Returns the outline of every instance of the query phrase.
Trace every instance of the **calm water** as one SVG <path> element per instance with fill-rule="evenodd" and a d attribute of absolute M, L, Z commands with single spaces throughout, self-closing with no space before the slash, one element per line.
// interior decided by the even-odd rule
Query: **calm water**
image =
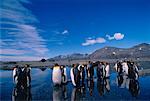
<path fill-rule="evenodd" d="M 129 90 L 127 85 L 121 85 L 121 87 L 118 87 L 117 84 L 117 76 L 115 73 L 111 73 L 110 84 L 110 90 L 108 93 L 104 86 L 102 88 L 96 78 L 95 79 L 90 88 L 89 87 L 86 80 L 85 81 L 85 89 L 81 89 L 80 91 L 73 87 L 71 82 L 70 82 L 66 85 L 60 86 L 62 87 L 53 87 L 52 78 L 52 70 L 50 69 L 45 69 L 43 72 L 41 69 L 37 68 L 33 68 L 31 71 L 32 82 L 31 83 L 31 87 L 30 89 L 26 89 L 26 96 L 21 96 L 24 95 L 25 94 L 21 92 L 20 95 L 18 93 L 16 97 L 15 95 L 15 91 L 17 91 L 17 89 L 15 89 L 12 78 L 12 71 L 2 70 L 0 70 L 0 99 L 5 100 L 11 100 L 15 98 L 20 96 L 24 97 L 24 99 L 41 100 L 69 100 L 67 101 L 74 100 L 97 100 L 101 99 L 106 100 L 117 100 L 121 99 L 130 100 L 149 100 L 150 98 L 150 92 L 149 94 L 150 88 L 150 76 L 140 77 L 139 80 L 139 88 L 140 86 L 139 94 L 135 97 L 133 97 L 131 92 Z M 69 81 L 70 79 L 70 68 L 67 68 L 68 76 Z M 96 73 L 95 72 L 95 77 L 96 77 Z"/>

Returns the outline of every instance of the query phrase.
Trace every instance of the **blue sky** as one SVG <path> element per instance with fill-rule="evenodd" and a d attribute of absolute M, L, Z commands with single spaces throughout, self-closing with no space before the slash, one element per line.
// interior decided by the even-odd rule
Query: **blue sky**
<path fill-rule="evenodd" d="M 62 54 L 81 53 L 91 53 L 97 49 L 101 48 L 105 46 L 112 46 L 124 48 L 130 47 L 137 44 L 145 42 L 146 43 L 150 43 L 150 0 L 2 0 L 2 2 L 0 5 L 0 25 L 1 23 L 0 30 L 1 37 L 0 44 L 1 50 L 0 54 L 1 56 L 1 60 L 7 61 L 12 60 L 38 60 L 42 58 L 47 58 L 55 56 Z"/>

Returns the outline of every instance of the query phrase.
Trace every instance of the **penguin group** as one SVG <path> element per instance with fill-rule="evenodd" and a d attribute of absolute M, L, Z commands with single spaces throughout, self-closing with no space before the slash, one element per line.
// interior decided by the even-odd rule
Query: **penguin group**
<path fill-rule="evenodd" d="M 114 67 L 119 76 L 122 75 L 126 76 L 131 79 L 136 80 L 138 80 L 139 75 L 138 74 L 138 68 L 136 64 L 134 63 L 136 62 L 127 61 L 123 60 L 125 61 L 117 61 L 117 62 Z"/>
<path fill-rule="evenodd" d="M 118 87 L 123 88 L 127 88 L 131 93 L 131 95 L 135 97 L 139 94 L 140 90 L 138 79 L 139 77 L 138 69 L 137 65 L 133 62 L 129 61 L 125 61 L 125 60 L 123 61 L 117 61 L 117 62 L 114 67 L 116 71 L 118 74 L 117 79 L 117 83 Z"/>
<path fill-rule="evenodd" d="M 85 89 L 86 86 L 90 96 L 93 96 L 94 84 L 96 76 L 97 76 L 97 89 L 99 93 L 100 96 L 103 96 L 105 93 L 110 91 L 110 84 L 109 79 L 110 75 L 109 68 L 109 64 L 106 62 L 99 62 L 101 61 L 93 62 L 89 61 L 88 64 L 73 64 L 73 65 L 70 72 L 71 78 L 72 83 L 75 87 L 72 92 L 72 98 L 70 99 L 75 100 L 83 100 L 79 98 L 84 98 L 86 89 L 86 87 Z M 87 83 L 85 86 L 85 82 Z M 96 73 L 95 71 L 96 69 Z"/>
<path fill-rule="evenodd" d="M 88 64 L 74 64 L 71 66 L 70 73 L 71 81 L 73 86 L 75 87 L 73 91 L 79 93 L 79 92 L 84 94 L 85 90 L 85 87 L 87 87 L 89 91 L 89 93 L 92 97 L 94 87 L 95 75 L 97 79 L 97 89 L 100 95 L 103 96 L 104 94 L 105 93 L 110 91 L 110 66 L 108 62 L 102 61 L 93 62 L 89 61 Z M 117 62 L 114 67 L 118 74 L 117 79 L 117 85 L 122 88 L 122 87 L 126 86 L 129 90 L 132 93 L 130 94 L 138 95 L 139 90 L 138 75 L 138 69 L 135 63 L 130 61 L 117 61 Z M 58 84 L 67 83 L 68 80 L 67 79 L 66 67 L 64 66 L 59 66 L 58 64 L 54 66 L 53 71 L 53 83 L 56 84 L 56 83 Z M 85 86 L 85 82 L 87 83 Z M 128 88 L 127 86 L 128 84 Z M 59 74 L 61 75 L 58 75 Z"/>
<path fill-rule="evenodd" d="M 31 71 L 31 67 L 27 64 L 23 67 L 19 67 L 21 66 L 16 65 L 13 70 L 13 81 L 16 86 L 19 87 L 25 88 L 30 86 L 31 81 L 31 77 L 30 73 Z"/>
<path fill-rule="evenodd" d="M 23 67 L 21 67 L 17 65 L 13 68 L 13 81 L 15 86 L 14 87 L 12 95 L 12 101 L 26 101 L 24 100 L 28 101 L 32 99 L 31 96 L 31 84 L 30 86 L 31 82 L 31 77 L 30 73 L 31 71 L 31 67 L 27 64 Z"/>
<path fill-rule="evenodd" d="M 72 64 L 70 71 L 71 83 L 72 81 L 73 86 L 77 88 L 81 88 L 80 90 L 85 88 L 85 79 L 87 82 L 87 86 L 89 89 L 91 96 L 92 94 L 92 85 L 94 84 L 94 80 L 95 76 L 94 76 L 97 72 L 97 79 L 99 82 L 97 83 L 100 83 L 104 85 L 107 85 L 109 83 L 108 80 L 110 76 L 110 72 L 109 72 L 110 70 L 109 63 L 105 62 L 99 62 L 101 61 L 93 62 L 89 61 L 88 64 Z M 66 84 L 68 81 L 67 73 L 66 68 L 65 66 L 60 66 L 56 63 L 53 68 L 52 77 L 53 84 L 56 85 Z M 107 91 L 111 90 L 109 89 L 111 88 L 107 87 Z M 94 72 L 96 69 L 96 73 Z"/>
<path fill-rule="evenodd" d="M 53 92 L 53 99 L 60 99 L 63 97 L 65 100 L 67 97 L 67 90 L 66 85 L 70 80 L 74 88 L 72 92 L 72 98 L 70 99 L 78 99 L 78 94 L 83 97 L 85 96 L 85 90 L 87 90 L 89 91 L 89 95 L 91 96 L 93 95 L 94 85 L 95 80 L 97 80 L 97 89 L 99 93 L 100 96 L 103 96 L 105 93 L 110 92 L 110 65 L 108 62 L 102 61 L 95 61 L 97 62 L 88 61 L 88 63 L 86 64 L 82 64 L 76 63 L 78 64 L 72 64 L 71 68 L 70 69 L 70 76 L 69 78 L 67 74 L 68 70 L 67 66 L 55 64 L 54 65 L 52 69 L 52 81 L 54 85 Z M 128 88 L 131 93 L 133 96 L 137 96 L 139 93 L 138 73 L 138 69 L 135 63 L 130 61 L 117 61 L 117 62 L 114 67 L 116 71 L 118 74 L 117 79 L 117 83 L 118 87 L 122 88 L 124 87 Z M 31 75 L 30 77 L 31 67 L 28 65 L 23 66 L 25 67 L 19 67 L 18 65 L 14 67 L 13 74 L 13 80 L 15 85 L 16 83 L 16 86 L 14 90 L 14 97 L 15 95 L 20 93 L 16 91 L 20 91 L 25 90 L 25 92 L 30 91 Z M 59 96 L 59 93 L 61 97 L 60 98 L 56 97 Z M 71 77 L 71 81 L 70 79 Z"/>

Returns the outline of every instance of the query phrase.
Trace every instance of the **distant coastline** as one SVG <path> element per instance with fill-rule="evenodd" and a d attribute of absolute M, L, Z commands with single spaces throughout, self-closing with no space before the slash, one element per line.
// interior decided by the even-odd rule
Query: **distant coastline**
<path fill-rule="evenodd" d="M 88 62 L 89 61 L 94 61 L 92 62 L 96 61 L 94 62 L 99 61 L 107 61 L 109 63 L 113 64 L 117 61 L 120 60 L 124 60 L 122 59 L 89 59 L 91 60 L 87 59 L 89 60 L 71 60 L 72 61 L 68 60 L 64 60 L 52 61 L 54 62 L 50 61 L 44 61 L 46 62 L 37 61 L 21 61 L 7 62 L 0 62 L 0 69 L 10 69 L 16 65 L 23 66 L 26 64 L 28 64 L 32 67 L 51 67 L 56 63 L 58 63 L 60 65 L 66 65 L 70 66 L 70 65 L 78 63 L 81 64 L 87 64 Z M 137 63 L 145 61 L 149 63 L 150 63 L 150 58 L 141 58 L 140 60 L 129 58 L 131 59 L 127 59 L 127 60 L 131 60 L 136 62 Z"/>

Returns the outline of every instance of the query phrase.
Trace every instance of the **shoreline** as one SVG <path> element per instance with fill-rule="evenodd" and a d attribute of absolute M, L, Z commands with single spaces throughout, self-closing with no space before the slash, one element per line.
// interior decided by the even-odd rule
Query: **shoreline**
<path fill-rule="evenodd" d="M 142 69 L 144 70 L 139 70 L 139 76 L 150 76 L 150 69 Z M 0 68 L 0 70 L 7 70 L 12 71 L 14 69 L 12 68 Z M 46 69 L 48 68 L 51 69 L 50 67 L 30 67 L 33 68 Z M 116 70 L 111 70 L 114 71 Z"/>
<path fill-rule="evenodd" d="M 26 64 L 28 64 L 32 67 L 50 67 L 54 66 L 55 63 L 58 63 L 59 65 L 63 65 L 67 66 L 66 65 L 70 66 L 70 65 L 79 63 L 80 64 L 88 64 L 88 61 L 95 61 L 93 62 L 100 61 L 106 61 L 111 64 L 114 63 L 119 60 L 125 60 L 123 59 L 79 59 L 77 60 L 63 60 L 49 61 L 44 62 L 38 61 L 16 61 L 4 62 L 0 61 L 0 69 L 4 67 L 7 68 L 7 67 L 11 68 L 9 67 L 14 67 L 15 65 L 24 66 Z M 143 58 L 139 60 L 135 59 L 128 59 L 126 60 L 131 60 L 137 63 L 140 62 L 145 61 L 150 63 L 150 59 L 148 58 Z"/>

